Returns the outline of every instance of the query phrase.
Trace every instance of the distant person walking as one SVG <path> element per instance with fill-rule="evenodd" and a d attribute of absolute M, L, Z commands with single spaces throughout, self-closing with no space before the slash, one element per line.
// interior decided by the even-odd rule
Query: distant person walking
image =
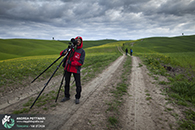
<path fill-rule="evenodd" d="M 126 47 L 126 56 L 128 53 L 128 49 Z"/>
<path fill-rule="evenodd" d="M 132 56 L 133 51 L 134 50 L 130 49 L 130 55 Z"/>

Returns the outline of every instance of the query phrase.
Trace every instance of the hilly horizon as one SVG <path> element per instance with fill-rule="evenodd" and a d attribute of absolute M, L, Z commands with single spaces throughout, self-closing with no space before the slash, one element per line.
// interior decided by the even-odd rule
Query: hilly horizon
<path fill-rule="evenodd" d="M 28 39 L 0 39 L 0 46 L 1 44 L 0 53 L 0 60 L 3 60 L 16 58 L 30 56 L 51 55 L 58 55 L 60 51 L 67 48 L 68 46 L 69 41 L 64 41 L 48 40 Z M 133 40 L 137 42 L 135 42 L 134 51 L 137 53 L 147 53 L 156 52 L 163 53 L 184 52 L 195 52 L 195 45 L 194 43 L 195 39 L 195 35 L 190 35 L 192 36 L 187 36 L 167 37 L 154 37 L 144 38 L 137 40 Z M 117 42 L 117 40 L 111 39 L 105 39 L 101 40 L 93 40 L 89 41 L 89 40 L 84 41 L 84 44 L 83 49 L 88 48 L 90 47 L 103 45 L 108 43 Z M 130 43 L 132 41 L 130 40 L 126 40 Z"/>
<path fill-rule="evenodd" d="M 0 52 L 0 60 L 3 60 L 16 58 L 30 56 L 51 55 L 58 55 L 60 52 L 68 47 L 70 41 L 65 41 L 47 40 L 28 39 L 0 39 L 0 47 L 1 45 Z M 83 46 L 83 48 L 89 48 L 87 47 L 97 46 L 112 42 L 114 42 L 117 40 L 98 40 L 96 41 L 84 41 L 85 43 Z"/>
<path fill-rule="evenodd" d="M 127 47 L 128 50 L 133 49 L 133 55 L 140 56 L 152 56 L 151 59 L 154 59 L 154 57 L 158 57 L 158 59 L 162 59 L 159 57 L 167 57 L 169 61 L 169 64 L 171 64 L 176 67 L 177 66 L 179 66 L 190 70 L 195 71 L 195 42 L 194 44 L 195 39 L 195 35 L 191 35 L 193 36 L 189 36 L 169 37 L 156 37 L 141 39 L 134 42 L 133 43 L 133 47 L 131 42 L 126 42 L 124 46 L 123 45 L 123 49 L 124 51 Z"/>

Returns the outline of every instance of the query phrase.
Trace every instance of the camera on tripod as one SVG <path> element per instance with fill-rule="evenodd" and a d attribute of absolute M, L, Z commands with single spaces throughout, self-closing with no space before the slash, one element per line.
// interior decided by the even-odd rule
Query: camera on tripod
<path fill-rule="evenodd" d="M 72 41 L 68 43 L 71 44 L 67 47 L 71 48 L 75 48 L 73 47 L 77 46 L 78 42 L 78 39 L 71 38 L 73 39 L 70 40 Z"/>
<path fill-rule="evenodd" d="M 44 90 L 49 83 L 52 78 L 59 68 L 63 62 L 67 60 L 66 59 L 68 55 L 72 50 L 72 49 L 77 48 L 78 43 L 79 43 L 78 39 L 75 39 L 73 37 L 69 43 L 70 44 L 66 50 L 67 52 L 64 54 L 63 54 L 58 58 L 48 67 L 40 74 L 30 83 L 32 83 L 46 71 L 55 63 L 62 57 L 64 56 L 64 57 L 63 59 L 57 67 L 53 74 L 52 75 L 43 88 L 33 103 L 30 108 L 31 109 L 34 105 Z M 56 103 L 59 95 L 59 93 L 61 89 L 61 87 L 63 83 L 63 79 L 65 78 L 64 75 L 63 76 L 60 87 L 59 88 L 56 99 L 57 100 L 55 101 Z"/>

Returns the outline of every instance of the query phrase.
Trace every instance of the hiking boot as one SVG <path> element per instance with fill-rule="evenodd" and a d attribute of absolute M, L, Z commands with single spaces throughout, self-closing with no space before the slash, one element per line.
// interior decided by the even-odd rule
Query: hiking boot
<path fill-rule="evenodd" d="M 70 98 L 65 97 L 60 101 L 63 102 L 70 100 Z"/>
<path fill-rule="evenodd" d="M 75 104 L 79 104 L 79 99 L 75 99 Z"/>

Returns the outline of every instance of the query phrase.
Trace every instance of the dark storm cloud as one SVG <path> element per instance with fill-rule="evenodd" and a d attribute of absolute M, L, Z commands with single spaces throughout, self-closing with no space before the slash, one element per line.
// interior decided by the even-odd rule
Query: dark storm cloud
<path fill-rule="evenodd" d="M 63 39 L 65 37 L 70 37 L 74 35 L 83 35 L 87 39 L 95 38 L 96 39 L 108 38 L 125 39 L 133 39 L 150 36 L 161 35 L 165 36 L 178 35 L 186 30 L 189 33 L 194 33 L 195 7 L 195 0 L 79 0 L 81 1 L 73 0 L 10 0 L 0 0 L 0 24 L 1 28 L 0 33 L 0 37 L 4 38 L 13 37 L 20 37 L 43 38 L 47 39 L 53 36 Z"/>
<path fill-rule="evenodd" d="M 173 1 L 168 1 L 160 6 L 159 10 L 158 8 L 158 13 L 164 13 L 170 15 L 183 16 L 187 14 L 187 15 L 191 14 L 194 15 L 195 13 L 195 1 L 193 0 L 192 1 L 186 0 L 188 1 L 184 0 L 171 0 Z"/>
<path fill-rule="evenodd" d="M 6 1 L 1 2 L 0 8 L 1 8 L 0 14 L 0 18 L 10 19 L 17 20 L 28 21 L 41 22 L 48 21 L 51 19 L 59 18 L 62 17 L 62 13 L 59 12 L 63 12 L 64 8 L 63 6 L 58 5 L 56 9 L 56 7 L 55 4 L 52 4 L 48 2 L 44 3 L 35 3 L 31 1 L 27 1 L 23 0 L 13 1 L 8 0 Z M 54 3 L 53 1 L 52 3 Z"/>

